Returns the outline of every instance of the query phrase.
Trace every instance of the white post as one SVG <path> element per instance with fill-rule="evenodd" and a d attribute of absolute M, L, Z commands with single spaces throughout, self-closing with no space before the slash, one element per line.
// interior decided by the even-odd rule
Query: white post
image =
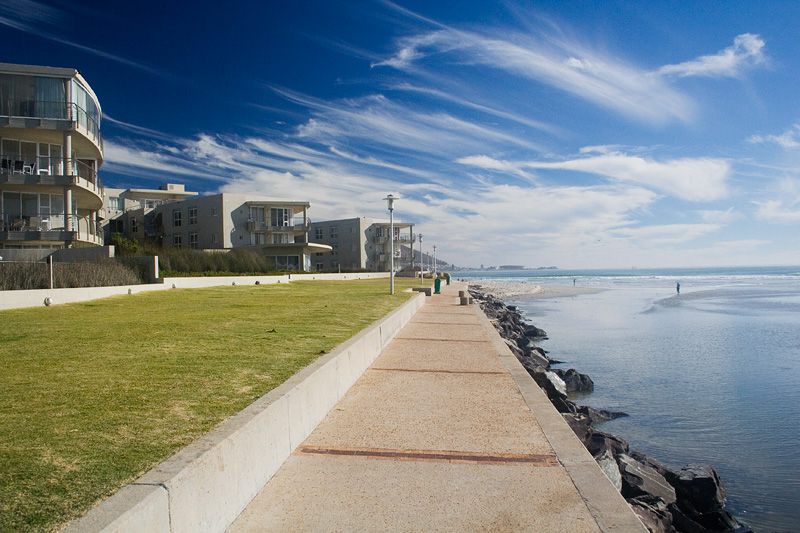
<path fill-rule="evenodd" d="M 390 194 L 384 199 L 387 200 L 390 219 L 390 233 L 389 237 L 390 251 L 390 295 L 395 295 L 394 264 L 394 241 L 393 208 L 393 202 L 397 198 Z"/>
<path fill-rule="evenodd" d="M 436 261 L 436 245 L 433 245 L 433 259 L 432 257 L 433 263 L 432 267 L 433 275 L 434 280 L 436 277 L 436 272 L 437 268 Z"/>

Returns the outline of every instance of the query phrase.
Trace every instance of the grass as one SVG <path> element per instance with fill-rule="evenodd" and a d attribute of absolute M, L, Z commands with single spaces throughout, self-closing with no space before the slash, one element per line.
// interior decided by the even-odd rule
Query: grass
<path fill-rule="evenodd" d="M 312 281 L 287 284 L 162 291 L 115 297 L 86 303 L 0 312 L 0 531 L 55 530 L 238 411 L 409 298 L 409 293 L 387 294 L 387 279 L 338 282 Z M 413 280 L 396 279 L 398 289 L 413 286 Z"/>

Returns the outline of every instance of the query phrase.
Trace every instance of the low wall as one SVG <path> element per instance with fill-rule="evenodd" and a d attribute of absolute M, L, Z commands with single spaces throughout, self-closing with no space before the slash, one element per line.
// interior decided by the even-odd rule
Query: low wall
<path fill-rule="evenodd" d="M 96 262 L 115 257 L 115 248 L 112 244 L 107 246 L 72 248 L 64 248 L 56 250 L 52 254 L 53 260 L 57 262 Z"/>
<path fill-rule="evenodd" d="M 314 429 L 425 302 L 424 295 L 416 295 L 398 309 L 340 345 L 216 428 L 102 502 L 66 528 L 67 532 L 223 532 L 263 487 L 295 449 Z"/>
<path fill-rule="evenodd" d="M 333 274 L 297 274 L 274 276 L 231 276 L 209 277 L 184 277 L 164 278 L 158 283 L 150 284 L 101 287 L 19 290 L 0 291 L 0 310 L 44 306 L 45 299 L 49 297 L 52 305 L 88 301 L 118 295 L 156 290 L 176 288 L 198 288 L 228 285 L 253 285 L 257 282 L 261 284 L 287 283 L 294 280 L 345 280 L 387 278 L 389 273 L 335 273 Z"/>

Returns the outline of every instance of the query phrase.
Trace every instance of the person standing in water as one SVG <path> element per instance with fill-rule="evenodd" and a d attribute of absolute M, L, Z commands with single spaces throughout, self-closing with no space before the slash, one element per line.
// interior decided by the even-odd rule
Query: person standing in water
<path fill-rule="evenodd" d="M 680 282 L 677 282 L 676 287 L 676 291 L 679 296 L 680 293 Z"/>

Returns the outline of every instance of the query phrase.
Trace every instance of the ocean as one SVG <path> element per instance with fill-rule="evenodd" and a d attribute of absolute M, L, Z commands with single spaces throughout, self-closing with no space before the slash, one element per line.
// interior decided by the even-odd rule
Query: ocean
<path fill-rule="evenodd" d="M 626 412 L 631 416 L 605 423 L 603 429 L 626 438 L 634 448 L 676 468 L 689 463 L 709 463 L 717 469 L 728 492 L 727 510 L 758 532 L 800 531 L 800 267 L 634 270 L 544 270 L 455 272 L 455 277 L 464 279 L 523 282 L 534 285 L 601 289 L 589 294 L 544 298 L 519 293 L 504 300 L 519 307 L 531 322 L 547 331 L 550 339 L 541 343 L 551 357 L 566 362 L 560 368 L 574 368 L 593 377 L 595 392 L 579 399 L 579 403 Z M 675 294 L 678 281 L 681 285 L 681 295 Z"/>

